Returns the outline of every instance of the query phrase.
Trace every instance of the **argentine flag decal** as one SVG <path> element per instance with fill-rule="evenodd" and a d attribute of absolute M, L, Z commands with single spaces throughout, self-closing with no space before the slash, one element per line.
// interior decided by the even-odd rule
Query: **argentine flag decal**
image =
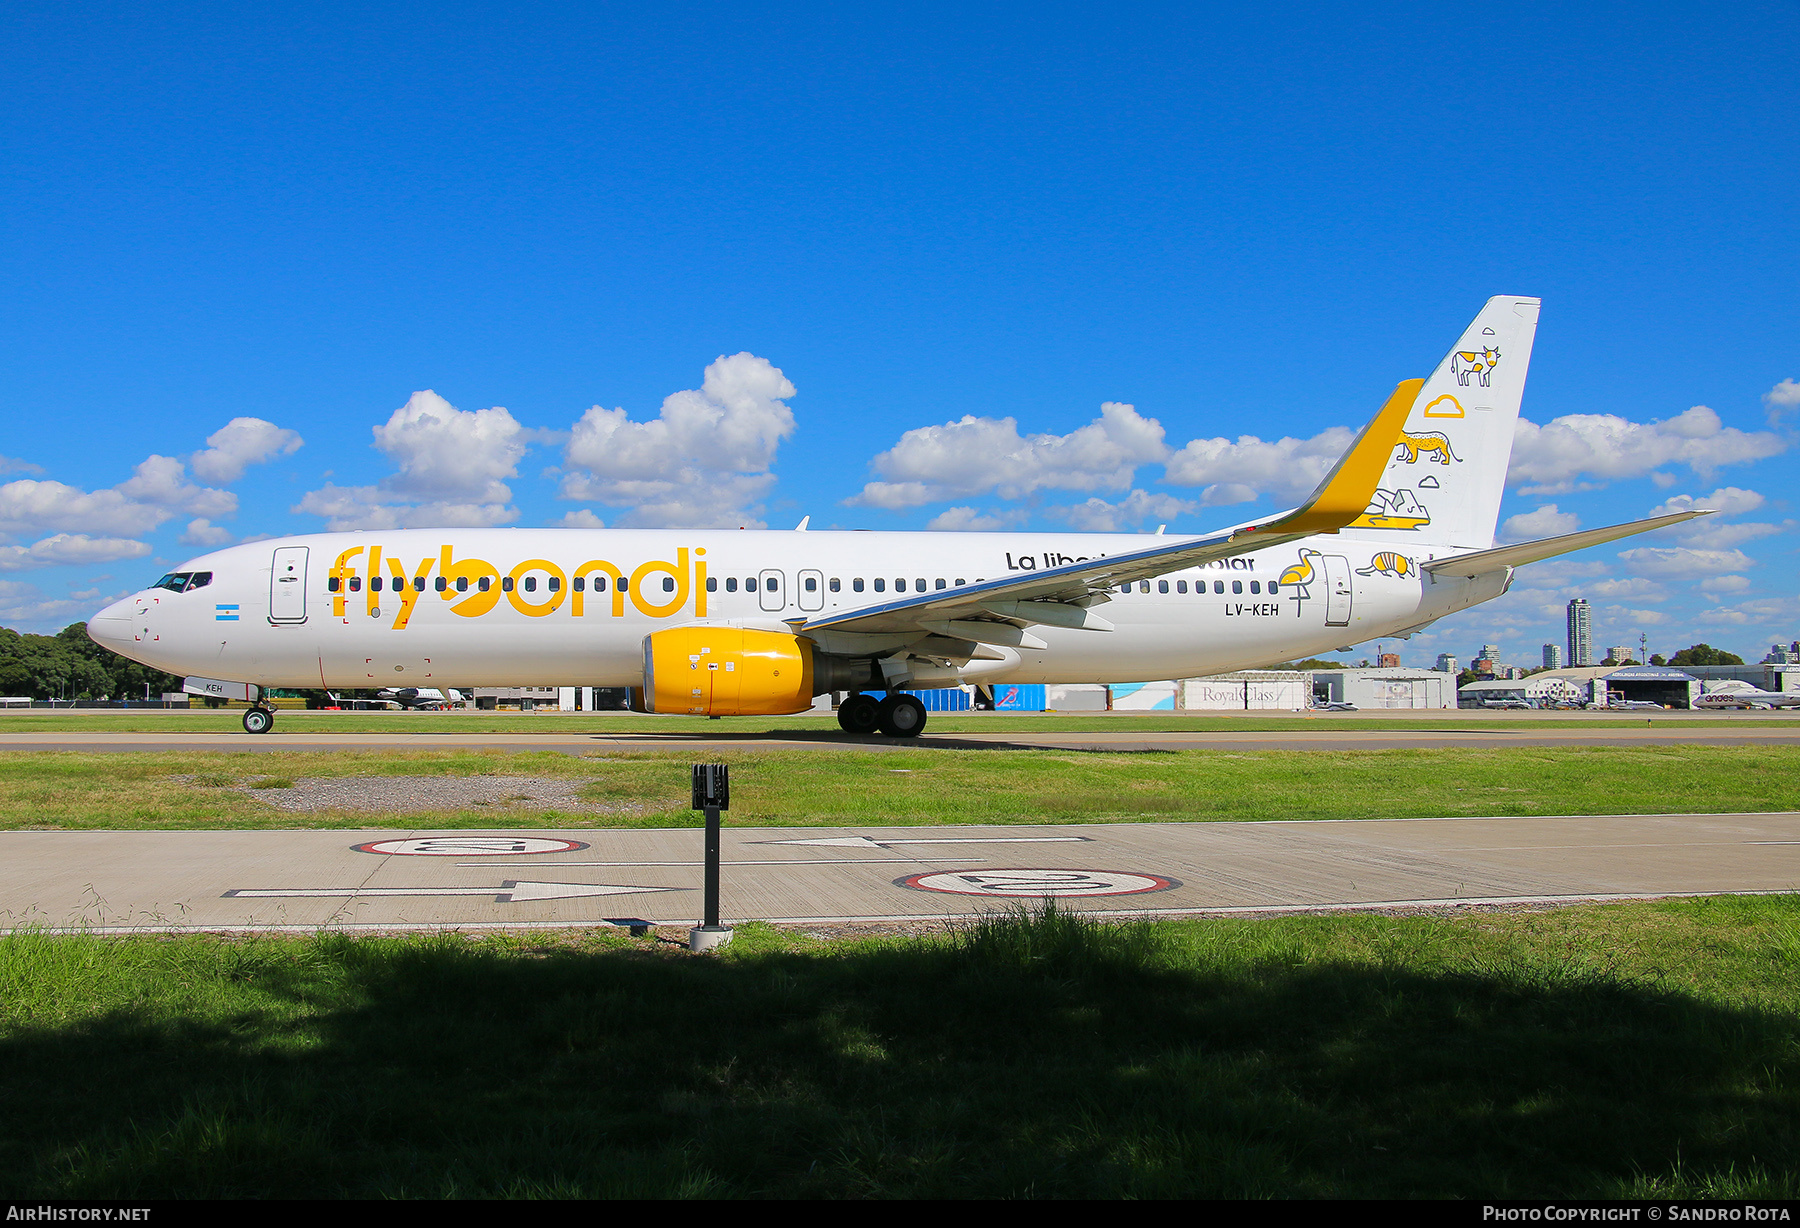
<path fill-rule="evenodd" d="M 215 609 L 215 621 L 239 621 L 239 606 L 235 604 L 216 604 Z"/>

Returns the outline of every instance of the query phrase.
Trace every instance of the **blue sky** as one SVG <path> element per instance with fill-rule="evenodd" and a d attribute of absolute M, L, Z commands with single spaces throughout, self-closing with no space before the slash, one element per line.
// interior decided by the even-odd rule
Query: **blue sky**
<path fill-rule="evenodd" d="M 1603 645 L 1650 637 L 1653 652 L 1705 640 L 1753 658 L 1797 634 L 1794 429 L 1800 413 L 1800 242 L 1793 5 L 1523 6 L 1486 12 L 1431 6 L 733 6 L 473 5 L 15 5 L 0 16 L 6 96 L 0 207 L 0 624 L 58 628 L 210 543 L 360 524 L 751 523 L 882 528 L 1019 527 L 1202 530 L 1282 503 L 1339 428 L 1360 424 L 1399 378 L 1426 374 L 1490 294 L 1540 295 L 1543 313 L 1503 521 L 1520 537 L 1632 519 L 1687 497 L 1731 507 L 1706 524 L 1524 570 L 1508 597 L 1435 626 L 1402 649 L 1409 662 L 1499 641 L 1508 660 L 1534 661 L 1569 596 L 1589 595 Z M 1191 463 L 1190 441 L 1216 439 L 1210 464 Z"/>

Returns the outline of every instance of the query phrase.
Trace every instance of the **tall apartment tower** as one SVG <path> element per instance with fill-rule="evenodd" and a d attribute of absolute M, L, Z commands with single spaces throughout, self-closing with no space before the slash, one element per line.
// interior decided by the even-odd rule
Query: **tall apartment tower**
<path fill-rule="evenodd" d="M 1550 670 L 1562 669 L 1564 661 L 1564 655 L 1562 646 L 1554 644 L 1544 644 L 1542 648 L 1542 660 L 1544 668 Z"/>
<path fill-rule="evenodd" d="M 1586 599 L 1576 597 L 1567 604 L 1567 635 L 1570 664 L 1577 667 L 1594 665 L 1591 607 Z"/>
<path fill-rule="evenodd" d="M 1440 653 L 1437 658 L 1435 669 L 1439 672 L 1454 674 L 1459 673 L 1459 660 L 1455 655 L 1448 653 Z"/>

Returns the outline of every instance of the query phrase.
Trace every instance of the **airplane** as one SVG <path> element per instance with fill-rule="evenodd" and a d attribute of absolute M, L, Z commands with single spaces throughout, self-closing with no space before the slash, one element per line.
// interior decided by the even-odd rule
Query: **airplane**
<path fill-rule="evenodd" d="M 268 687 L 429 688 L 450 677 L 474 686 L 573 685 L 629 688 L 634 710 L 711 717 L 807 712 L 818 694 L 846 692 L 837 716 L 846 732 L 917 737 L 927 720 L 916 691 L 969 684 L 1157 681 L 1268 666 L 1381 637 L 1405 636 L 1507 591 L 1516 567 L 1712 513 L 1698 509 L 1521 544 L 1494 546 L 1494 532 L 1540 306 L 1535 297 L 1492 297 L 1429 378 L 1401 381 L 1308 499 L 1295 508 L 1198 535 L 824 531 L 670 530 L 441 528 L 306 534 L 234 546 L 196 557 L 152 586 L 103 608 L 87 625 L 95 641 L 129 658 L 185 677 L 188 692 L 247 701 L 246 732 L 271 730 Z"/>
<path fill-rule="evenodd" d="M 1716 683 L 1692 700 L 1691 707 L 1704 709 L 1800 707 L 1800 693 L 1773 692 L 1757 688 L 1742 680 L 1724 680 Z"/>
<path fill-rule="evenodd" d="M 407 687 L 380 689 L 372 699 L 345 698 L 327 690 L 327 697 L 336 704 L 360 707 L 376 706 L 386 709 L 410 710 L 435 708 L 464 701 L 466 697 L 457 690 Z"/>

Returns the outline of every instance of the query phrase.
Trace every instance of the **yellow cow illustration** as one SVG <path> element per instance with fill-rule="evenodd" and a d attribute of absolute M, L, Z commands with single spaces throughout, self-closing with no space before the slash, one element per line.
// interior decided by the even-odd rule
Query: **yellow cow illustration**
<path fill-rule="evenodd" d="M 1377 573 L 1394 576 L 1398 578 L 1407 578 L 1418 574 L 1417 566 L 1412 559 L 1394 552 L 1381 552 L 1373 556 L 1368 568 L 1356 570 L 1358 575 L 1368 576 Z"/>
<path fill-rule="evenodd" d="M 1492 371 L 1501 355 L 1499 351 L 1490 346 L 1478 351 L 1456 351 L 1452 353 L 1452 365 L 1460 386 L 1469 386 L 1470 375 L 1478 375 L 1481 387 L 1489 386 Z"/>
<path fill-rule="evenodd" d="M 1454 460 L 1460 463 L 1461 458 L 1453 453 L 1448 437 L 1442 433 L 1436 432 L 1413 434 L 1402 431 L 1398 439 L 1397 449 L 1394 459 L 1410 464 L 1417 463 L 1422 453 L 1446 466 Z"/>

